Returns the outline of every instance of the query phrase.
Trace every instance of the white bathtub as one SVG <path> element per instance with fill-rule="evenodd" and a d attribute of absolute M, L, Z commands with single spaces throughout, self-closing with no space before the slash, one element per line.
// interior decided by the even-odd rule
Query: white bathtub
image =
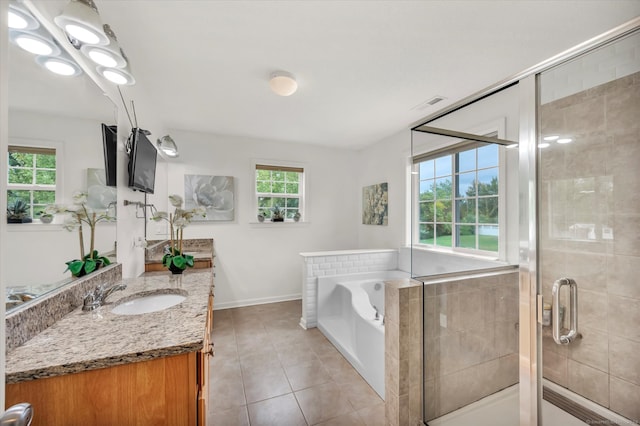
<path fill-rule="evenodd" d="M 323 277 L 318 278 L 318 327 L 321 331 L 383 399 L 385 383 L 384 368 L 384 281 L 409 277 L 409 273 L 397 270 Z M 379 316 L 376 320 L 376 308 Z"/>

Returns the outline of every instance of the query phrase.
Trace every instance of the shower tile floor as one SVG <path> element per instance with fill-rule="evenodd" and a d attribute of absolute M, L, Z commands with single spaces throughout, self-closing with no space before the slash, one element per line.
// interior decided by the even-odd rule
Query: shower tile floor
<path fill-rule="evenodd" d="M 363 425 L 368 426 L 385 425 L 384 402 L 324 336 L 316 329 L 304 330 L 298 325 L 301 312 L 300 300 L 214 311 L 213 341 L 215 345 L 215 356 L 210 360 L 209 397 L 207 424 L 223 426 L 258 425 L 296 426 L 315 425 Z"/>

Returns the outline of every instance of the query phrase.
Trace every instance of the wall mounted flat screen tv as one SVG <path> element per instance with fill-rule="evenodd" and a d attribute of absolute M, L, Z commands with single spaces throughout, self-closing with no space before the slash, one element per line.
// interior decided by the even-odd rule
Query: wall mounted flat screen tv
<path fill-rule="evenodd" d="M 151 194 L 154 194 L 157 153 L 155 146 L 151 143 L 147 137 L 148 132 L 139 128 L 133 128 L 131 138 L 131 150 L 129 156 L 129 179 L 128 186 L 132 189 Z"/>
<path fill-rule="evenodd" d="M 115 187 L 117 180 L 116 168 L 117 156 L 117 126 L 113 125 L 107 125 L 102 122 L 102 131 L 105 171 L 105 181 L 107 186 Z"/>

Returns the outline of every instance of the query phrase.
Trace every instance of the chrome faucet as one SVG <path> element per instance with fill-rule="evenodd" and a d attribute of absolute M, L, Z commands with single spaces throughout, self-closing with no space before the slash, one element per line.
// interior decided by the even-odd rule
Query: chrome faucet
<path fill-rule="evenodd" d="M 378 320 L 380 319 L 380 315 L 378 309 L 375 305 L 372 305 L 375 311 L 375 315 L 374 320 Z"/>
<path fill-rule="evenodd" d="M 83 307 L 83 311 L 91 311 L 96 309 L 102 305 L 105 301 L 112 293 L 116 291 L 123 290 L 126 288 L 126 284 L 117 284 L 105 289 L 104 285 L 100 285 L 96 287 L 93 291 L 87 294 L 84 298 Z"/>

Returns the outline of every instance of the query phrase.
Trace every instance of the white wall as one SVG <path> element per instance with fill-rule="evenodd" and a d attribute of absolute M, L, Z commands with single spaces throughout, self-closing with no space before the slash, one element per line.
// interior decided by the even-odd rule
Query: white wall
<path fill-rule="evenodd" d="M 168 193 L 184 195 L 184 174 L 195 174 L 229 176 L 235 177 L 235 220 L 230 222 L 193 223 L 185 229 L 185 238 L 213 238 L 216 252 L 216 307 L 220 308 L 296 298 L 301 296 L 302 289 L 299 252 L 356 248 L 358 208 L 360 202 L 359 189 L 354 180 L 356 160 L 356 154 L 352 151 L 249 138 L 179 131 L 170 133 L 180 148 L 180 159 L 170 161 L 168 168 Z M 305 223 L 258 223 L 253 206 L 253 181 L 255 172 L 252 168 L 254 160 L 293 161 L 304 165 L 307 184 Z"/>
<path fill-rule="evenodd" d="M 357 159 L 354 164 L 357 168 L 357 186 L 353 195 L 358 201 L 358 216 L 355 223 L 358 230 L 358 247 L 363 249 L 376 248 L 397 248 L 409 243 L 406 238 L 407 216 L 407 198 L 409 170 L 408 168 L 411 144 L 411 131 L 407 129 L 391 136 L 357 153 Z M 388 226 L 362 225 L 362 188 L 374 184 L 388 182 Z"/>

